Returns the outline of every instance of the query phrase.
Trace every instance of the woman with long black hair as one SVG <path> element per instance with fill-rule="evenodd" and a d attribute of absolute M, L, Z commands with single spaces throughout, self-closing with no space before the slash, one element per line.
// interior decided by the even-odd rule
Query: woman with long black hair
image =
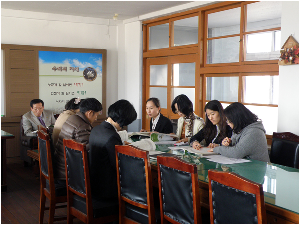
<path fill-rule="evenodd" d="M 222 105 L 218 100 L 212 100 L 206 104 L 205 109 L 204 109 L 206 117 L 205 124 L 204 128 L 202 129 L 195 135 L 191 138 L 190 143 L 192 144 L 193 148 L 198 150 L 203 146 L 207 146 L 211 148 L 215 147 L 220 145 L 222 141 L 225 137 L 229 137 L 230 138 L 232 134 L 232 129 L 227 125 L 226 120 L 226 119 Z"/>

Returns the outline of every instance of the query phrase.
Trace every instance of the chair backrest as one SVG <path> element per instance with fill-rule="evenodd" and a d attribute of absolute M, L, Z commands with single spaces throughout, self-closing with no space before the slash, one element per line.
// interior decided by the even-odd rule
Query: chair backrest
<path fill-rule="evenodd" d="M 241 224 L 248 223 L 266 223 L 266 213 L 264 201 L 264 195 L 262 185 L 249 180 L 234 173 L 230 172 L 217 171 L 213 170 L 208 170 L 209 188 L 210 217 L 211 223 L 222 223 L 228 224 L 237 223 Z"/>
<path fill-rule="evenodd" d="M 159 188 L 161 218 L 161 223 L 165 223 L 165 221 L 173 223 L 190 223 L 194 224 L 201 223 L 200 204 L 200 197 L 198 181 L 197 165 L 186 162 L 178 158 L 174 157 L 166 157 L 157 155 L 158 178 Z"/>
<path fill-rule="evenodd" d="M 144 223 L 155 223 L 155 213 L 153 199 L 153 195 L 151 169 L 149 158 L 149 152 L 147 151 L 141 150 L 135 147 L 126 145 L 122 146 L 115 145 L 118 188 L 119 206 L 119 219 L 120 223 L 128 222 L 131 223 L 135 222 Z M 133 212 L 137 207 L 141 209 L 143 214 L 146 214 L 148 217 L 148 221 L 138 221 L 139 217 L 137 217 L 133 214 L 127 213 L 133 207 Z"/>
<path fill-rule="evenodd" d="M 54 191 L 55 194 L 54 176 L 53 173 L 52 154 L 51 148 L 50 139 L 49 135 L 41 130 L 40 130 L 37 132 L 38 136 L 38 146 L 39 154 L 40 170 L 40 174 L 41 178 L 43 177 L 47 180 L 49 181 L 50 189 L 50 191 Z M 53 190 L 51 189 L 54 188 Z"/>
<path fill-rule="evenodd" d="M 270 160 L 273 164 L 274 163 L 295 168 L 299 169 L 299 136 L 289 132 L 279 133 L 274 132 L 273 134 L 271 150 L 270 155 Z"/>
<path fill-rule="evenodd" d="M 87 223 L 92 220 L 93 216 L 93 210 L 91 192 L 89 171 L 87 151 L 86 150 L 86 145 L 82 144 L 70 139 L 69 140 L 63 139 L 64 149 L 65 164 L 66 176 L 67 189 L 68 197 L 68 208 L 74 206 L 77 210 L 82 212 L 88 216 L 80 218 L 80 219 Z M 84 201 L 84 204 L 80 205 L 73 205 L 73 203 L 79 202 Z M 77 201 L 73 201 L 75 197 Z"/>

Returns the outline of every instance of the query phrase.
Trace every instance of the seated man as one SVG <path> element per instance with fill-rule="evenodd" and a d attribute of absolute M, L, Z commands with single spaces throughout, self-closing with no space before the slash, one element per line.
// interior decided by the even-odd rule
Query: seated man
<path fill-rule="evenodd" d="M 43 125 L 44 127 L 48 127 L 55 124 L 55 120 L 54 116 L 52 112 L 48 110 L 44 110 L 44 102 L 40 99 L 34 99 L 30 101 L 31 111 L 28 112 L 24 114 L 22 118 L 23 120 L 23 124 L 24 134 L 27 136 L 37 136 L 38 125 Z"/>
<path fill-rule="evenodd" d="M 132 104 L 126 100 L 120 100 L 112 104 L 108 109 L 108 116 L 107 120 L 103 122 L 92 130 L 89 141 L 90 149 L 88 154 L 90 170 L 91 190 L 93 198 L 100 200 L 118 201 L 117 182 L 116 164 L 115 149 L 115 145 L 122 145 L 122 141 L 117 131 L 121 130 L 123 126 L 127 126 L 137 118 L 137 114 Z"/>
<path fill-rule="evenodd" d="M 87 98 L 82 101 L 79 107 L 80 111 L 75 114 L 70 116 L 63 125 L 58 137 L 58 140 L 55 147 L 54 160 L 54 175 L 57 183 L 62 185 L 66 185 L 65 166 L 63 139 L 72 139 L 80 143 L 86 144 L 86 150 L 89 151 L 89 138 L 92 128 L 92 123 L 96 120 L 98 115 L 102 112 L 102 105 L 97 99 L 93 98 Z"/>

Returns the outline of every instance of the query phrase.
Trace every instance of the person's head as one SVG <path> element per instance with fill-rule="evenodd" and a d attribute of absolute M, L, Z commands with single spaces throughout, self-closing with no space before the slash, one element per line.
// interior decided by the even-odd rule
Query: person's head
<path fill-rule="evenodd" d="M 137 118 L 137 114 L 136 111 L 133 106 L 129 101 L 122 99 L 121 99 L 112 104 L 108 109 L 108 117 L 112 119 L 113 121 L 119 125 L 119 129 L 120 129 L 124 126 L 126 126 L 130 124 Z"/>
<path fill-rule="evenodd" d="M 84 100 L 83 99 L 77 98 L 73 98 L 69 100 L 65 105 L 65 110 L 74 110 L 76 112 L 80 111 L 79 110 L 80 103 Z"/>
<path fill-rule="evenodd" d="M 178 113 L 179 116 L 184 117 L 189 116 L 193 111 L 193 104 L 189 98 L 186 95 L 182 94 L 175 97 L 175 99 L 173 101 L 171 106 L 172 110 L 173 113 L 176 114 Z"/>
<path fill-rule="evenodd" d="M 217 100 L 212 100 L 205 105 L 205 109 L 204 109 L 206 117 L 206 124 L 210 123 L 213 125 L 218 125 L 224 122 L 225 125 L 226 123 L 226 119 L 225 117 L 223 108 L 221 103 Z"/>
<path fill-rule="evenodd" d="M 102 113 L 102 105 L 97 99 L 93 98 L 88 98 L 83 100 L 82 100 L 79 107 L 80 111 L 80 112 L 84 114 L 91 124 L 96 120 L 98 115 Z"/>
<path fill-rule="evenodd" d="M 235 133 L 239 133 L 242 129 L 258 120 L 258 117 L 254 114 L 241 103 L 237 102 L 235 102 L 225 108 L 224 111 L 225 117 L 226 115 L 228 125 L 232 128 Z"/>
<path fill-rule="evenodd" d="M 158 98 L 149 98 L 146 102 L 146 111 L 149 117 L 152 118 L 156 118 L 160 112 L 160 102 Z"/>
<path fill-rule="evenodd" d="M 44 102 L 40 99 L 35 99 L 31 100 L 30 104 L 32 113 L 37 117 L 40 117 L 42 115 L 44 108 Z"/>

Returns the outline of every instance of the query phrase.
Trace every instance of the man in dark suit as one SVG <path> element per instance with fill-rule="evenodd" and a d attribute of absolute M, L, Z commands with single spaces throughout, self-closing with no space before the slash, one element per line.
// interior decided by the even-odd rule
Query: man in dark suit
<path fill-rule="evenodd" d="M 22 120 L 23 118 L 23 124 L 24 134 L 27 136 L 37 136 L 38 125 L 43 125 L 44 127 L 48 127 L 55 124 L 55 120 L 54 116 L 52 112 L 48 110 L 44 110 L 44 102 L 40 99 L 32 99 L 30 103 L 31 111 L 30 111 L 23 115 Z"/>
<path fill-rule="evenodd" d="M 132 104 L 126 100 L 120 100 L 112 104 L 108 109 L 108 119 L 92 129 L 89 140 L 90 149 L 88 154 L 89 158 L 90 174 L 92 196 L 97 199 L 102 200 L 107 200 L 118 201 L 116 166 L 115 145 L 122 145 L 122 141 L 117 131 L 121 130 L 123 126 L 127 126 L 137 118 L 137 114 Z"/>

